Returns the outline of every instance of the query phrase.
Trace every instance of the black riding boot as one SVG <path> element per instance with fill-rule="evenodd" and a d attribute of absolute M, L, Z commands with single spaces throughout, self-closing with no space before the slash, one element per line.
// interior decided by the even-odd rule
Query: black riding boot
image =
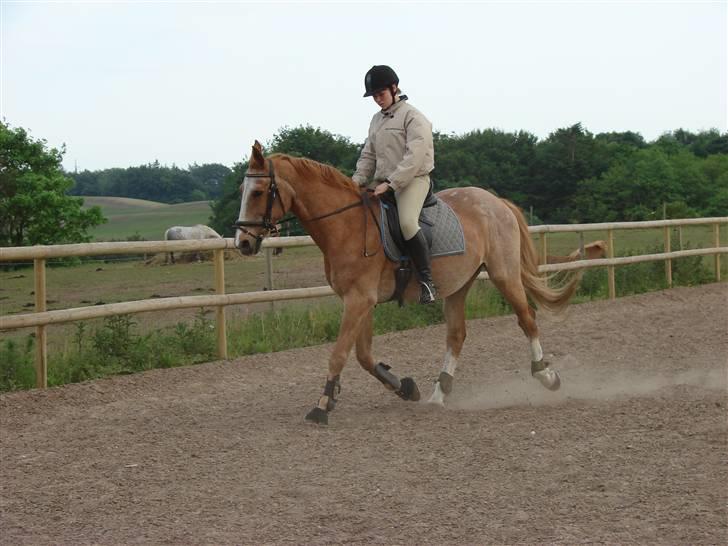
<path fill-rule="evenodd" d="M 421 228 L 413 238 L 405 242 L 409 254 L 416 268 L 421 288 L 421 292 L 420 303 L 427 304 L 435 301 L 437 294 L 436 288 L 431 275 L 431 263 L 430 252 L 426 238 Z"/>

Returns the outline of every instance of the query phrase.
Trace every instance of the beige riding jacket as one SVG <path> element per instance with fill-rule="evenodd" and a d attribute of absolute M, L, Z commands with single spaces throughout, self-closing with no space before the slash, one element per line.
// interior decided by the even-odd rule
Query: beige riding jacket
<path fill-rule="evenodd" d="M 388 180 L 395 191 L 405 188 L 415 178 L 428 175 L 434 169 L 434 149 L 431 123 L 421 112 L 409 104 L 404 96 L 386 110 L 376 113 L 372 119 L 366 141 L 356 166 L 356 170 L 352 178 L 360 186 L 366 186 L 372 176 L 375 181 Z"/>

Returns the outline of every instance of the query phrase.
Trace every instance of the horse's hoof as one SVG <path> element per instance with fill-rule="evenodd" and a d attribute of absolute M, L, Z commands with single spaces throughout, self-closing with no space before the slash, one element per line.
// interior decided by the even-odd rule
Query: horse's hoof
<path fill-rule="evenodd" d="M 328 413 L 317 406 L 316 406 L 306 415 L 305 420 L 311 423 L 321 425 L 328 425 Z"/>
<path fill-rule="evenodd" d="M 549 390 L 554 391 L 558 391 L 561 385 L 560 376 L 557 371 L 553 370 L 547 367 L 543 370 L 535 373 L 533 375 L 543 386 Z"/>
<path fill-rule="evenodd" d="M 428 404 L 440 407 L 440 408 L 444 408 L 445 407 L 444 400 L 433 393 L 433 394 L 429 399 L 427 402 Z"/>
<path fill-rule="evenodd" d="M 444 403 L 446 395 L 443 391 L 439 380 L 435 384 L 435 388 L 427 403 L 439 406 L 444 408 L 445 404 Z"/>
<path fill-rule="evenodd" d="M 560 376 L 558 372 L 554 370 L 553 372 L 554 374 L 554 380 L 551 386 L 547 386 L 548 389 L 552 391 L 556 391 L 560 389 L 561 383 Z"/>
<path fill-rule="evenodd" d="M 411 401 L 419 401 L 421 396 L 418 388 L 414 380 L 410 377 L 406 377 L 401 379 L 400 383 L 401 383 L 400 389 L 395 393 L 404 400 Z"/>

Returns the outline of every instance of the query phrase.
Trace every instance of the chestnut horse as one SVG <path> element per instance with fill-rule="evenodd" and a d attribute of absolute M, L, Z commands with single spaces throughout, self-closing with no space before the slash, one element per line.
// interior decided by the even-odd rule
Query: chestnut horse
<path fill-rule="evenodd" d="M 394 270 L 399 266 L 387 258 L 382 250 L 377 225 L 379 206 L 349 178 L 333 168 L 311 160 L 275 153 L 265 160 L 260 143 L 256 140 L 241 189 L 241 209 L 236 225 L 235 246 L 245 255 L 257 254 L 263 239 L 276 229 L 276 223 L 289 211 L 296 216 L 323 253 L 327 281 L 344 305 L 338 337 L 330 357 L 326 385 L 318 403 L 306 416 L 306 420 L 320 424 L 328 424 L 328 413 L 333 410 L 340 387 L 340 375 L 354 345 L 357 359 L 363 368 L 401 398 L 416 401 L 421 398 L 416 383 L 409 377 L 399 379 L 386 364 L 376 363 L 372 355 L 373 311 L 376 304 L 390 300 L 395 290 Z M 529 340 L 533 374 L 547 389 L 556 390 L 560 385 L 559 374 L 544 361 L 534 312 L 527 298 L 550 310 L 558 311 L 566 306 L 579 283 L 576 275 L 560 288 L 550 288 L 546 279 L 538 274 L 538 260 L 524 216 L 515 205 L 476 186 L 441 191 L 436 195 L 453 209 L 462 224 L 466 246 L 464 254 L 434 258 L 432 264 L 433 276 L 444 305 L 447 328 L 446 351 L 443 367 L 429 402 L 442 404 L 452 389 L 453 378 L 466 334 L 465 301 L 469 289 L 482 269 L 487 270 L 491 281 L 503 294 L 518 316 L 518 323 Z M 405 301 L 418 301 L 420 291 L 413 278 L 404 292 Z"/>

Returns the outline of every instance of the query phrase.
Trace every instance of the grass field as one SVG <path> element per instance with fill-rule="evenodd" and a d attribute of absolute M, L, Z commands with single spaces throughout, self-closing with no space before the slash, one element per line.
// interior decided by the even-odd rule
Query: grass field
<path fill-rule="evenodd" d="M 91 231 L 95 241 L 126 240 L 130 237 L 139 237 L 146 240 L 162 240 L 167 228 L 177 225 L 207 224 L 211 215 L 211 209 L 208 201 L 202 201 L 176 204 L 172 205 L 157 202 L 126 198 L 110 197 L 84 197 L 84 206 L 100 206 L 103 214 L 108 219 L 108 223 L 99 226 Z"/>
<path fill-rule="evenodd" d="M 156 260 L 149 265 L 141 261 L 116 261 L 92 260 L 76 266 L 51 266 L 47 268 L 47 309 L 51 310 L 82 307 L 92 305 L 166 297 L 214 294 L 214 273 L 212 261 L 164 265 Z M 326 285 L 322 255 L 316 247 L 288 249 L 274 260 L 274 286 L 276 289 Z M 31 312 L 34 307 L 34 283 L 32 266 L 12 271 L 0 271 L 0 316 Z M 245 258 L 229 251 L 225 266 L 226 292 L 232 293 L 264 290 L 265 260 L 263 255 Z M 139 314 L 137 318 L 143 331 L 157 327 L 169 326 L 194 317 L 196 309 Z M 49 327 L 49 343 L 61 343 L 76 326 L 72 324 Z M 246 316 L 252 312 L 270 309 L 268 303 L 252 306 L 235 306 L 229 309 L 233 316 Z M 9 332 L 0 332 L 0 341 L 28 334 L 31 328 Z M 285 305 L 311 305 L 311 300 L 292 302 Z"/>
<path fill-rule="evenodd" d="M 649 229 L 634 229 L 614 231 L 615 256 L 624 255 L 637 252 L 644 253 L 649 250 L 656 252 L 662 252 L 664 241 L 663 228 L 653 228 Z M 713 226 L 704 225 L 682 227 L 682 235 L 683 249 L 704 248 L 713 246 Z M 567 254 L 579 247 L 579 233 L 557 233 L 548 235 L 548 254 L 561 255 Z M 584 233 L 585 244 L 595 240 L 607 240 L 607 231 L 591 231 Z M 671 250 L 675 251 L 680 249 L 680 238 L 678 229 L 674 227 L 671 231 Z M 720 231 L 721 246 L 725 246 L 728 241 L 728 224 L 722 224 Z M 538 245 L 538 237 L 534 236 L 534 242 Z"/>

